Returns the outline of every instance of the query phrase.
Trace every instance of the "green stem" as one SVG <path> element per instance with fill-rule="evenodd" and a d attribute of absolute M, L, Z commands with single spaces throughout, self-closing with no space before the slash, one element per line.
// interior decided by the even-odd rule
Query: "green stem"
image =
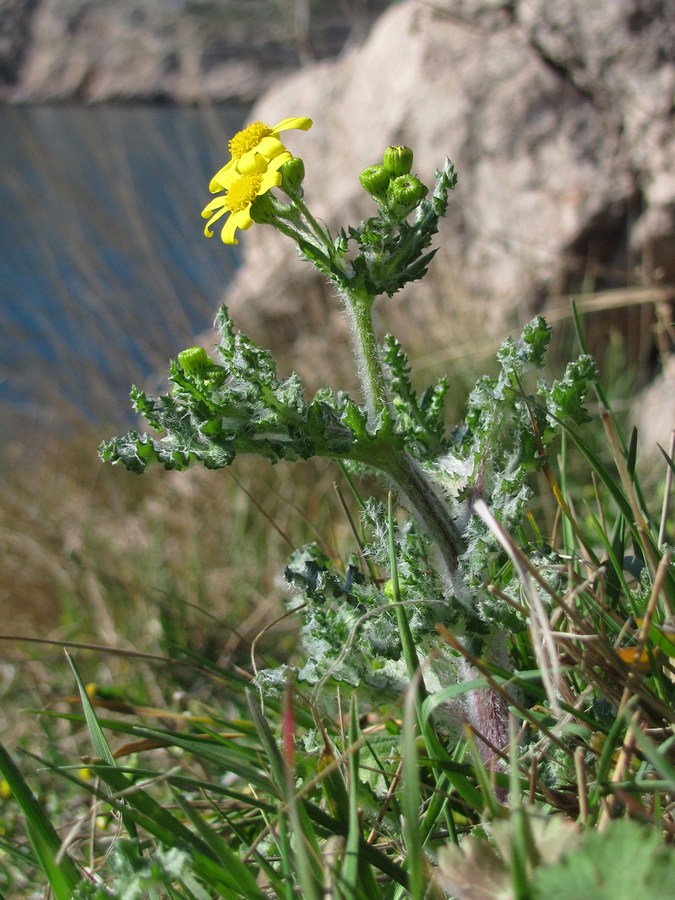
<path fill-rule="evenodd" d="M 450 581 L 454 582 L 457 571 L 459 557 L 464 548 L 463 540 L 446 504 L 422 469 L 406 451 L 392 447 L 385 460 L 377 466 L 389 475 L 439 549 Z M 342 296 L 351 315 L 361 380 L 373 429 L 383 419 L 391 416 L 388 390 L 372 320 L 372 306 L 374 298 L 365 293 L 343 290 Z"/>
<path fill-rule="evenodd" d="M 411 456 L 405 452 L 400 452 L 388 462 L 386 470 L 408 502 L 409 507 L 417 516 L 424 529 L 433 539 L 441 555 L 446 573 L 454 587 L 458 568 L 459 558 L 465 548 L 463 539 L 451 515 L 448 507 L 426 474 Z"/>
<path fill-rule="evenodd" d="M 372 320 L 372 307 L 374 298 L 364 292 L 360 293 L 342 288 L 341 294 L 351 318 L 355 341 L 355 346 L 359 368 L 359 374 L 368 410 L 371 426 L 375 427 L 382 416 L 390 414 L 388 391 Z"/>
<path fill-rule="evenodd" d="M 332 240 L 330 233 L 327 228 L 323 228 L 314 217 L 309 209 L 301 198 L 294 197 L 294 204 L 300 211 L 314 233 L 320 241 L 320 245 L 330 251 L 333 249 Z"/>
<path fill-rule="evenodd" d="M 295 197 L 295 205 L 305 217 L 331 261 L 331 269 L 346 308 L 350 315 L 361 384 L 368 411 L 368 424 L 373 436 L 377 435 L 377 460 L 373 458 L 374 445 L 362 461 L 373 465 L 385 473 L 404 497 L 410 509 L 433 540 L 441 555 L 446 576 L 455 592 L 459 591 L 459 560 L 466 547 L 448 506 L 424 470 L 397 441 L 394 431 L 395 419 L 373 322 L 372 310 L 375 297 L 360 284 L 346 279 L 344 269 L 338 265 L 330 235 L 321 228 L 303 203 Z M 469 709 L 469 719 L 490 740 L 500 747 L 505 745 L 505 730 L 508 719 L 508 709 L 502 697 L 489 688 L 477 694 L 473 709 Z M 407 623 L 405 613 L 402 609 L 399 618 L 409 669 L 415 668 L 417 661 Z M 506 637 L 501 634 L 493 651 L 501 652 Z M 437 220 L 437 212 L 431 204 L 427 213 Z M 391 576 L 395 579 L 395 565 Z"/>
<path fill-rule="evenodd" d="M 297 243 L 298 243 L 305 238 L 301 231 L 288 225 L 278 216 L 276 216 L 273 221 L 266 223 L 272 225 L 277 230 Z"/>

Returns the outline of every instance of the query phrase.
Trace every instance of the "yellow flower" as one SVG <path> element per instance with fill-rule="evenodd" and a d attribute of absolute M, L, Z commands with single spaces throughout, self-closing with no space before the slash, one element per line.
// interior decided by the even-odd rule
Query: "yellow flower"
<path fill-rule="evenodd" d="M 204 230 L 205 237 L 213 237 L 211 226 L 224 215 L 230 214 L 221 231 L 221 240 L 227 244 L 238 244 L 235 234 L 237 229 L 246 230 L 253 224 L 250 212 L 252 202 L 274 187 L 280 186 L 282 178 L 279 168 L 293 157 L 288 151 L 284 150 L 270 161 L 260 155 L 256 157 L 250 171 L 243 174 L 233 167 L 222 177 L 221 184 L 226 193 L 213 199 L 204 209 L 201 214 L 203 218 L 209 218 Z"/>
<path fill-rule="evenodd" d="M 258 156 L 262 157 L 268 163 L 287 151 L 277 136 L 280 132 L 291 129 L 308 130 L 312 124 L 312 120 L 306 117 L 293 117 L 285 119 L 271 127 L 260 121 L 249 124 L 229 141 L 228 148 L 233 158 L 214 175 L 209 185 L 209 189 L 213 194 L 228 187 L 228 180 L 234 170 L 241 174 L 257 173 L 259 164 Z"/>

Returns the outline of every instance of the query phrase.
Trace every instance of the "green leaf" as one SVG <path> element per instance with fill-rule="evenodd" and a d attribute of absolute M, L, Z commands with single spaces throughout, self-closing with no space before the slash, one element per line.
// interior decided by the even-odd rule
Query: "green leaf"
<path fill-rule="evenodd" d="M 240 859 L 234 851 L 215 853 L 212 847 L 213 842 L 206 842 L 191 831 L 170 812 L 130 779 L 128 775 L 118 769 L 97 765 L 92 768 L 113 791 L 113 796 L 107 798 L 107 802 L 122 813 L 126 819 L 131 818 L 134 822 L 167 846 L 181 846 L 189 852 L 194 871 L 223 897 L 240 897 L 252 900 L 263 900 L 265 895 L 257 886 L 254 873 Z M 115 799 L 114 794 L 124 792 L 124 802 Z"/>
<path fill-rule="evenodd" d="M 321 389 L 309 404 L 304 400 L 302 383 L 296 373 L 283 380 L 278 378 L 273 357 L 235 329 L 224 306 L 216 320 L 222 338 L 218 347 L 222 365 L 212 365 L 206 374 L 172 363 L 168 377 L 174 388 L 170 394 L 154 398 L 134 388 L 131 395 L 134 407 L 160 436 L 155 437 L 132 430 L 125 435 L 103 442 L 99 449 L 101 459 L 141 474 L 149 465 L 159 463 L 169 470 L 182 470 L 198 463 L 212 470 L 229 466 L 239 453 L 261 456 L 272 462 L 305 459 L 315 456 L 357 461 L 376 466 L 388 432 L 384 421 L 378 433 L 368 431 L 367 411 L 362 409 L 345 394 Z"/>
<path fill-rule="evenodd" d="M 675 896 L 675 869 L 672 849 L 664 844 L 657 829 L 647 827 L 630 820 L 618 820 L 610 823 L 603 832 L 591 831 L 585 833 L 582 847 L 569 853 L 559 864 L 538 868 L 531 884 L 534 900 L 549 900 L 552 896 L 558 900 L 633 900 L 640 898 L 654 900 Z"/>

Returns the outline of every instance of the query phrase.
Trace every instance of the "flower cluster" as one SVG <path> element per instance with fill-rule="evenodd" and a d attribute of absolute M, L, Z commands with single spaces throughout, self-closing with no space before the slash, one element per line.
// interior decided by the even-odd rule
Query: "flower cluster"
<path fill-rule="evenodd" d="M 401 220 L 409 215 L 428 194 L 428 188 L 415 176 L 411 174 L 413 153 L 410 148 L 403 146 L 390 146 L 384 151 L 382 163 L 368 167 L 361 172 L 360 181 L 363 187 L 392 218 Z"/>
<path fill-rule="evenodd" d="M 291 129 L 308 130 L 313 122 L 308 117 L 291 117 L 283 120 L 273 127 L 258 121 L 248 125 L 231 139 L 228 146 L 232 158 L 211 179 L 209 190 L 220 195 L 209 202 L 202 212 L 202 217 L 208 219 L 203 233 L 208 237 L 213 237 L 212 225 L 224 216 L 229 214 L 221 231 L 222 241 L 227 244 L 237 244 L 236 231 L 250 228 L 254 220 L 251 214 L 251 207 L 255 200 L 268 192 L 272 187 L 279 187 L 282 183 L 281 167 L 294 158 L 278 137 L 280 132 Z"/>

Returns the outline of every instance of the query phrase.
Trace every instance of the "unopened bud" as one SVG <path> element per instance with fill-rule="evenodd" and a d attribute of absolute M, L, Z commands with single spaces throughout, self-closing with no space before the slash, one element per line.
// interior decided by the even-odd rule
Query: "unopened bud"
<path fill-rule="evenodd" d="M 305 177 L 305 168 L 303 160 L 297 157 L 293 157 L 280 168 L 281 178 L 282 176 L 281 188 L 287 195 L 291 196 L 298 191 Z"/>
<path fill-rule="evenodd" d="M 275 220 L 276 216 L 276 212 L 275 202 L 271 193 L 268 192 L 256 197 L 251 204 L 250 211 L 251 219 L 257 224 L 269 224 Z"/>
<path fill-rule="evenodd" d="M 404 216 L 411 212 L 428 194 L 428 188 L 416 177 L 408 174 L 393 179 L 389 187 L 388 196 L 388 208 L 394 216 Z"/>
<path fill-rule="evenodd" d="M 363 170 L 359 177 L 360 183 L 369 194 L 376 199 L 384 199 L 391 179 L 391 173 L 382 165 L 373 165 Z"/>
<path fill-rule="evenodd" d="M 177 359 L 180 366 L 186 374 L 194 375 L 203 377 L 215 365 L 206 352 L 202 347 L 190 347 L 180 352 Z"/>
<path fill-rule="evenodd" d="M 413 152 L 410 148 L 403 146 L 390 146 L 384 151 L 383 158 L 383 164 L 393 177 L 397 177 L 409 174 L 411 172 L 413 160 Z"/>

